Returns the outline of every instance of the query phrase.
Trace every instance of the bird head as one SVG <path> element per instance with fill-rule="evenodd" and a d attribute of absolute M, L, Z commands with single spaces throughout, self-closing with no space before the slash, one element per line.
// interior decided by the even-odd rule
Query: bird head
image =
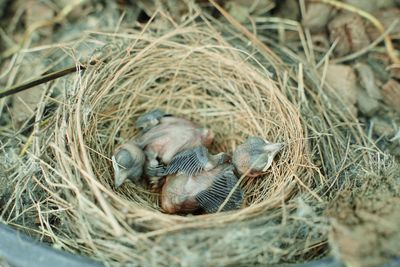
<path fill-rule="evenodd" d="M 267 170 L 271 165 L 276 155 L 281 149 L 284 145 L 281 143 L 271 143 L 259 137 L 249 137 L 243 144 L 238 146 L 233 155 L 233 162 L 240 174 L 248 173 L 248 176 L 256 177 L 267 171 Z"/>
<path fill-rule="evenodd" d="M 136 121 L 136 128 L 142 132 L 146 132 L 150 129 L 159 124 L 160 119 L 166 116 L 170 115 L 159 109 L 155 109 L 138 117 Z"/>
<path fill-rule="evenodd" d="M 114 179 L 115 187 L 119 187 L 128 179 L 135 183 L 139 183 L 143 172 L 143 168 L 145 157 L 143 151 L 138 147 L 136 145 L 127 143 L 122 146 L 116 152 L 112 157 L 112 161 L 114 172 Z"/>

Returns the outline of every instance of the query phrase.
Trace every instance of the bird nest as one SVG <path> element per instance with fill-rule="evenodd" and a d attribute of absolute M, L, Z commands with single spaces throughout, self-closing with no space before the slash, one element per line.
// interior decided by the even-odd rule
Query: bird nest
<path fill-rule="evenodd" d="M 124 186 L 120 191 L 113 188 L 113 174 L 109 158 L 117 145 L 136 137 L 138 133 L 133 125 L 138 116 L 153 109 L 158 108 L 172 114 L 189 119 L 205 127 L 212 129 L 216 136 L 212 150 L 214 152 L 225 151 L 231 153 L 247 136 L 256 135 L 274 142 L 282 142 L 287 144 L 269 172 L 257 179 L 243 178 L 240 186 L 245 190 L 245 208 L 233 216 L 231 212 L 202 216 L 201 222 L 210 224 L 235 220 L 238 215 L 246 217 L 259 215 L 281 203 L 282 197 L 292 195 L 296 183 L 307 184 L 307 164 L 307 148 L 299 113 L 281 92 L 279 88 L 268 76 L 268 72 L 253 58 L 243 51 L 236 49 L 210 32 L 193 28 L 173 31 L 149 42 L 151 35 L 146 34 L 140 37 L 132 36 L 134 43 L 127 42 L 117 47 L 108 47 L 112 50 L 107 56 L 111 59 L 106 63 L 100 63 L 86 70 L 72 103 L 67 104 L 74 109 L 67 111 L 71 118 L 66 125 L 74 139 L 66 143 L 54 143 L 58 147 L 68 147 L 82 152 L 71 158 L 73 162 L 87 162 L 85 170 L 91 178 L 100 182 L 110 194 L 116 193 L 116 198 L 125 205 L 116 209 L 126 211 L 125 217 L 139 218 L 140 223 L 153 229 L 162 229 L 178 223 L 183 225 L 200 221 L 197 217 L 184 217 L 166 215 L 159 211 L 159 195 L 132 184 Z M 65 133 L 56 128 L 56 132 Z M 152 215 L 147 218 L 143 214 Z"/>
<path fill-rule="evenodd" d="M 283 258 L 290 259 L 317 246 L 322 230 L 309 231 L 307 220 L 285 217 L 297 207 L 290 200 L 302 194 L 309 199 L 318 198 L 311 188 L 315 177 L 321 177 L 312 163 L 308 145 L 307 127 L 302 120 L 295 96 L 289 102 L 287 88 L 273 80 L 268 58 L 253 56 L 245 43 L 239 41 L 234 44 L 211 27 L 188 26 L 171 29 L 155 23 L 144 30 L 107 34 L 98 33 L 93 37 L 108 43 L 93 56 L 84 72 L 69 77 L 70 83 L 62 83 L 65 87 L 57 101 L 57 107 L 45 122 L 35 125 L 26 164 L 35 174 L 29 177 L 29 187 L 41 189 L 46 197 L 40 208 L 33 205 L 41 229 L 40 233 L 57 246 L 87 255 L 109 263 L 136 263 L 141 266 L 167 263 L 191 266 L 205 264 L 229 265 L 233 263 L 276 262 Z M 116 147 L 138 135 L 134 124 L 139 115 L 156 108 L 189 119 L 214 131 L 216 137 L 210 151 L 230 153 L 250 135 L 259 136 L 273 142 L 282 142 L 286 144 L 266 174 L 257 178 L 241 177 L 239 186 L 243 188 L 245 198 L 243 208 L 234 211 L 192 216 L 165 215 L 160 208 L 159 195 L 128 182 L 118 189 L 114 187 L 111 157 Z M 37 113 L 39 118 L 50 99 L 45 97 L 42 106 Z"/>

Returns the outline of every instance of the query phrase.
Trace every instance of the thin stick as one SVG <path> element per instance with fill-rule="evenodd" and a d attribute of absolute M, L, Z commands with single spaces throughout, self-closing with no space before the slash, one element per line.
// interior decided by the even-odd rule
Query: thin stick
<path fill-rule="evenodd" d="M 36 86 L 56 79 L 67 75 L 78 71 L 82 71 L 86 70 L 87 66 L 83 64 L 80 64 L 75 66 L 52 72 L 41 77 L 12 87 L 3 91 L 4 92 L 0 92 L 0 99 L 7 96 L 12 95 L 31 88 Z M 93 60 L 88 63 L 90 65 L 95 65 L 97 61 L 98 60 Z"/>
<path fill-rule="evenodd" d="M 31 88 L 36 86 L 56 79 L 72 73 L 76 72 L 78 68 L 75 65 L 74 67 L 70 67 L 62 70 L 56 71 L 33 80 L 17 85 L 5 90 L 2 92 L 0 92 L 0 99 L 7 96 L 12 95 Z M 80 69 L 84 70 L 85 68 L 84 66 L 80 66 Z"/>

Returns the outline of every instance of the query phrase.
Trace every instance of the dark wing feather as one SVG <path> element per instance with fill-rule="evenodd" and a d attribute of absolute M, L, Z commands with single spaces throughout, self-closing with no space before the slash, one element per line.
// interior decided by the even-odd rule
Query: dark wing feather
<path fill-rule="evenodd" d="M 205 167 L 208 162 L 208 150 L 204 147 L 200 146 L 192 149 L 185 150 L 176 154 L 172 160 L 167 166 L 165 170 L 164 175 L 175 174 L 173 173 L 183 172 L 190 176 L 195 175 L 203 171 Z"/>
<path fill-rule="evenodd" d="M 200 207 L 208 213 L 213 213 L 218 211 L 219 207 L 223 204 L 225 200 L 228 196 L 230 192 L 237 183 L 238 179 L 232 170 L 224 170 L 221 174 L 217 176 L 215 180 L 209 189 L 201 191 L 200 193 L 196 195 L 196 199 L 198 202 Z M 226 211 L 235 209 L 239 208 L 243 200 L 243 193 L 241 189 L 237 187 L 225 205 L 222 209 L 222 211 Z"/>

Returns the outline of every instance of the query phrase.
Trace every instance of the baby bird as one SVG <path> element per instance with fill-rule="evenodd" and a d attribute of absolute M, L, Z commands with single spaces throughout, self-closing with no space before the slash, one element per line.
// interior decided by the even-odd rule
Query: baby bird
<path fill-rule="evenodd" d="M 151 127 L 145 127 L 146 131 L 137 140 L 138 145 L 143 149 L 146 156 L 146 172 L 148 175 L 150 184 L 155 190 L 160 185 L 162 181 L 161 177 L 167 174 L 163 172 L 164 166 L 167 166 L 177 154 L 183 151 L 197 147 L 204 146 L 209 146 L 212 142 L 214 138 L 214 133 L 209 129 L 200 127 L 196 124 L 186 119 L 175 117 L 155 110 L 143 115 L 140 121 L 141 126 L 146 120 L 150 121 L 156 117 L 157 123 L 150 123 Z M 171 173 L 171 169 L 178 165 L 176 160 L 169 170 L 168 174 Z M 190 155 L 186 155 L 185 158 L 190 160 Z M 188 164 L 186 169 L 190 169 Z"/>
<path fill-rule="evenodd" d="M 112 161 L 114 172 L 114 177 L 115 187 L 121 186 L 126 179 L 130 179 L 135 183 L 139 183 L 141 178 L 143 174 L 143 169 L 145 161 L 145 155 L 142 149 L 135 144 L 135 143 L 131 141 L 124 144 L 120 146 L 112 157 Z"/>
<path fill-rule="evenodd" d="M 257 177 L 263 174 L 271 165 L 274 158 L 283 146 L 283 143 L 269 143 L 263 139 L 258 137 L 248 137 L 245 142 L 237 147 L 233 154 L 232 162 L 236 169 L 240 175 L 246 174 L 250 177 Z"/>
<path fill-rule="evenodd" d="M 184 172 L 190 176 L 198 174 L 199 172 L 211 170 L 217 166 L 229 161 L 231 158 L 229 155 L 223 152 L 213 155 L 209 153 L 207 148 L 203 146 L 199 146 L 193 148 L 182 151 L 176 154 L 171 161 L 166 167 L 163 173 L 165 175 L 173 174 L 179 172 Z"/>
<path fill-rule="evenodd" d="M 237 183 L 238 179 L 233 171 L 233 166 L 229 164 L 222 164 L 209 171 L 205 171 L 193 176 L 181 172 L 177 174 L 168 176 L 162 188 L 161 199 L 161 207 L 166 213 L 173 214 L 186 214 L 193 213 L 200 210 L 210 213 L 216 212 L 223 203 Z M 239 208 L 243 199 L 243 192 L 238 186 L 230 197 L 225 205 L 221 210 L 226 211 Z"/>

